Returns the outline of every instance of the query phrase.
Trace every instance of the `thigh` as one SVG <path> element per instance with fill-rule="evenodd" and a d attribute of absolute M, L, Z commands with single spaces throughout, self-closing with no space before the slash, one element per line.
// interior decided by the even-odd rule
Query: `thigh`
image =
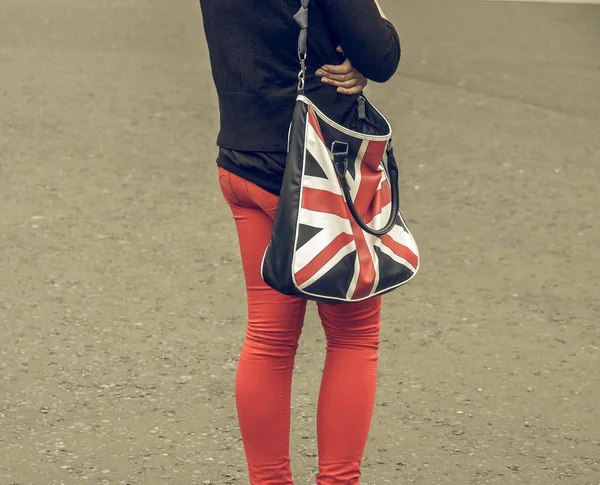
<path fill-rule="evenodd" d="M 334 305 L 323 303 L 318 304 L 319 313 L 326 336 L 328 349 L 335 348 L 377 348 L 379 344 L 379 331 L 381 326 L 380 319 L 382 303 L 381 297 L 376 297 L 359 302 L 339 304 Z"/>
<path fill-rule="evenodd" d="M 250 332 L 261 331 L 264 338 L 269 339 L 269 335 L 280 342 L 284 339 L 293 346 L 293 336 L 298 337 L 301 330 L 306 304 L 304 299 L 284 295 L 269 287 L 264 281 L 261 274 L 262 259 L 270 240 L 277 203 L 276 197 L 267 195 L 258 187 L 224 171 L 220 171 L 220 182 L 223 193 L 232 211 L 237 230 L 248 301 L 248 319 Z"/>
<path fill-rule="evenodd" d="M 260 188 L 233 174 L 223 169 L 219 169 L 219 182 L 224 196 L 231 209 L 236 226 L 241 254 L 242 264 L 248 290 L 258 289 L 268 287 L 261 277 L 261 266 L 264 253 L 269 243 L 273 226 L 273 219 L 269 209 L 276 209 L 277 202 L 273 200 L 273 207 L 268 207 L 267 201 L 261 192 Z"/>

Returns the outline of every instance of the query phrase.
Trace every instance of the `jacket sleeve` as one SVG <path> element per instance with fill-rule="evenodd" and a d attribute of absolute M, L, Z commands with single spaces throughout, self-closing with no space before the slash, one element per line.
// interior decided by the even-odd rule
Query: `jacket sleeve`
<path fill-rule="evenodd" d="M 382 18 L 376 5 L 373 0 L 317 0 L 321 6 L 333 31 L 344 51 L 345 55 L 356 69 L 369 79 L 376 82 L 384 82 L 390 79 L 396 71 L 400 62 L 401 52 L 400 40 L 397 31 L 390 22 Z"/>

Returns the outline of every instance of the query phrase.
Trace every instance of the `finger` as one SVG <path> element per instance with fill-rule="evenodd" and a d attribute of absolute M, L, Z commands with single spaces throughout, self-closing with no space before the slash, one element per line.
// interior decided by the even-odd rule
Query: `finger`
<path fill-rule="evenodd" d="M 363 87 L 367 84 L 367 80 L 362 77 L 340 82 L 338 81 L 332 80 L 326 77 L 322 78 L 322 82 L 333 86 L 345 88 L 349 89 L 355 86 L 363 86 Z"/>
<path fill-rule="evenodd" d="M 338 74 L 345 74 L 350 72 L 354 69 L 352 65 L 347 58 L 342 64 L 338 65 L 324 65 L 321 69 L 329 73 Z"/>
<path fill-rule="evenodd" d="M 350 79 L 363 76 L 359 71 L 352 67 L 348 72 L 342 73 L 336 73 L 328 71 L 323 70 L 323 68 L 317 70 L 316 72 L 317 76 L 326 76 L 332 79 L 340 81 L 344 81 Z"/>
<path fill-rule="evenodd" d="M 332 80 L 341 82 L 357 78 L 362 76 L 358 71 L 354 70 L 349 73 L 345 74 L 338 74 L 328 73 L 323 71 L 322 70 L 320 74 L 318 70 L 316 73 L 318 77 L 326 77 Z"/>
<path fill-rule="evenodd" d="M 357 78 L 346 81 L 335 81 L 325 77 L 321 79 L 323 83 L 337 87 L 341 87 L 348 88 L 355 86 L 355 85 L 364 84 L 361 80 L 360 78 Z"/>
<path fill-rule="evenodd" d="M 344 52 L 341 46 L 338 46 L 336 49 L 336 51 L 343 54 Z"/>

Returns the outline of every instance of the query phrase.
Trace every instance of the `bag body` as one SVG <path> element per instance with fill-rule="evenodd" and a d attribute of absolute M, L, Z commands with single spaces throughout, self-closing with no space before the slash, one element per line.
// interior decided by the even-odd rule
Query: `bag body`
<path fill-rule="evenodd" d="M 330 303 L 359 301 L 392 291 L 412 279 L 419 269 L 419 254 L 417 245 L 399 211 L 398 172 L 391 143 L 392 130 L 386 119 L 363 97 L 358 98 L 362 123 L 361 132 L 342 127 L 323 113 L 301 92 L 297 99 L 289 134 L 287 162 L 271 239 L 262 262 L 262 277 L 268 285 L 282 293 Z"/>

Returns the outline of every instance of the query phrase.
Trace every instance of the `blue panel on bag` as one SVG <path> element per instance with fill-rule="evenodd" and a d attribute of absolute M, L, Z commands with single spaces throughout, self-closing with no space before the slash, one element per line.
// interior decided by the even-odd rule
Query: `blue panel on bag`
<path fill-rule="evenodd" d="M 392 288 L 410 278 L 413 273 L 410 269 L 397 262 L 386 254 L 382 252 L 378 246 L 374 247 L 379 263 L 379 282 L 375 292 L 381 291 L 387 288 Z"/>
<path fill-rule="evenodd" d="M 351 283 L 354 270 L 356 256 L 356 252 L 352 252 L 344 257 L 330 270 L 317 281 L 303 290 L 314 295 L 327 295 L 328 297 L 345 299 L 349 287 Z"/>
<path fill-rule="evenodd" d="M 315 236 L 324 229 L 303 224 L 299 224 L 298 231 L 298 236 L 297 241 L 296 250 L 298 250 Z"/>
<path fill-rule="evenodd" d="M 327 176 L 320 165 L 315 159 L 313 155 L 308 151 L 306 151 L 306 159 L 304 171 L 305 175 L 310 176 L 327 179 Z"/>

